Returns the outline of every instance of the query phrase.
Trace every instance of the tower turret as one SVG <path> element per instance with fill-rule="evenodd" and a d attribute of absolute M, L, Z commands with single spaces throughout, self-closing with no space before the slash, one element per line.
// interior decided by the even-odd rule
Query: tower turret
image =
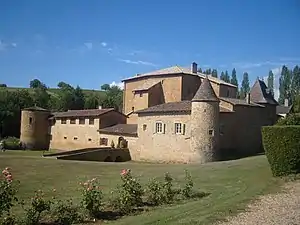
<path fill-rule="evenodd" d="M 218 153 L 219 149 L 219 100 L 214 91 L 207 76 L 203 81 L 195 95 L 192 100 L 191 113 L 191 136 L 190 143 L 191 151 L 194 152 L 198 162 L 204 163 L 213 161 L 217 160 Z"/>

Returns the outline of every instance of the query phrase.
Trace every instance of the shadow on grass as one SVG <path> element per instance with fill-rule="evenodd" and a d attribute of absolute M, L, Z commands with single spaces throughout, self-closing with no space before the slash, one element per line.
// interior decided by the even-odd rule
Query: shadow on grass
<path fill-rule="evenodd" d="M 253 153 L 248 153 L 242 152 L 236 149 L 222 149 L 219 156 L 219 161 L 227 161 L 236 160 L 249 157 L 257 156 L 261 155 L 265 155 L 265 153 L 264 151 L 260 149 L 259 151 L 251 152 Z"/>

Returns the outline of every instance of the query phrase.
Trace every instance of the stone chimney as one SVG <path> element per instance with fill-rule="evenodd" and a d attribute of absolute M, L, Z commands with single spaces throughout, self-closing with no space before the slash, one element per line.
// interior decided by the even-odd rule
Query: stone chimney
<path fill-rule="evenodd" d="M 287 99 L 285 99 L 284 104 L 284 106 L 288 107 L 289 105 L 289 100 Z"/>
<path fill-rule="evenodd" d="M 249 92 L 248 94 L 247 92 L 246 97 L 246 103 L 249 104 L 250 104 L 251 100 L 250 102 L 251 97 Z"/>
<path fill-rule="evenodd" d="M 197 63 L 193 62 L 191 65 L 191 73 L 197 73 Z"/>
<path fill-rule="evenodd" d="M 102 106 L 100 105 L 99 104 L 98 109 L 102 109 Z"/>

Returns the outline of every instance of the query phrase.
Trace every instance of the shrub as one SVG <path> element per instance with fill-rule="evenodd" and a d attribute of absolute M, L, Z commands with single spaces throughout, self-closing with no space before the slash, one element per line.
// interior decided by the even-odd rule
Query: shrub
<path fill-rule="evenodd" d="M 118 209 L 121 213 L 125 213 L 125 214 L 133 211 L 135 207 L 143 206 L 142 205 L 143 203 L 142 198 L 143 194 L 143 190 L 141 185 L 136 179 L 132 177 L 131 172 L 129 169 L 125 169 L 121 171 L 121 178 L 123 183 L 119 189 L 118 192 L 118 196 L 117 198 L 113 200 L 113 206 Z"/>
<path fill-rule="evenodd" d="M 46 211 L 50 211 L 50 207 L 52 203 L 50 200 L 46 200 L 44 197 L 44 193 L 40 190 L 39 190 L 37 191 L 36 191 L 34 196 L 31 200 L 31 204 L 30 208 L 26 209 L 26 215 L 25 220 L 23 223 L 27 225 L 32 225 L 39 224 L 39 222 L 41 218 L 41 214 Z"/>
<path fill-rule="evenodd" d="M 276 125 L 279 126 L 294 125 L 300 125 L 300 115 L 294 114 L 290 114 L 292 115 L 288 115 L 287 117 L 279 119 Z"/>
<path fill-rule="evenodd" d="M 83 219 L 80 213 L 79 214 L 79 209 L 74 204 L 73 206 L 72 200 L 69 200 L 65 202 L 60 200 L 56 202 L 54 207 L 53 209 L 52 216 L 54 220 L 55 223 L 61 225 L 68 225 L 75 224 L 81 222 L 82 222 Z"/>
<path fill-rule="evenodd" d="M 19 139 L 14 137 L 8 137 L 2 140 L 4 145 L 4 147 L 3 145 L 4 149 L 13 150 L 18 150 L 22 149 L 22 145 Z"/>
<path fill-rule="evenodd" d="M 17 196 L 16 198 L 17 188 L 15 185 L 15 182 L 13 182 L 13 177 L 11 171 L 11 169 L 7 167 L 2 172 L 3 178 L 5 179 L 1 180 L 0 181 L 0 217 L 4 214 L 6 213 L 8 216 L 10 213 L 11 207 L 15 205 L 13 204 L 18 201 Z"/>
<path fill-rule="evenodd" d="M 164 181 L 163 187 L 164 195 L 164 199 L 166 203 L 170 203 L 173 202 L 175 196 L 177 192 L 177 191 L 173 189 L 173 179 L 171 175 L 167 172 L 166 174 L 165 172 Z"/>
<path fill-rule="evenodd" d="M 185 171 L 185 178 L 186 182 L 184 187 L 181 192 L 182 192 L 182 195 L 186 198 L 191 198 L 193 195 L 193 188 L 194 184 L 190 173 L 186 170 Z"/>
<path fill-rule="evenodd" d="M 300 172 L 300 126 L 267 126 L 262 128 L 263 144 L 267 158 L 274 176 L 282 176 L 296 173 Z"/>
<path fill-rule="evenodd" d="M 81 184 L 83 188 L 82 191 L 82 197 L 83 195 L 82 203 L 83 207 L 88 211 L 90 216 L 94 218 L 96 218 L 99 214 L 101 209 L 102 203 L 102 196 L 103 198 L 102 192 L 100 189 L 99 183 L 98 182 L 96 178 L 91 179 L 93 180 L 88 180 L 88 181 L 82 184 L 81 182 Z"/>
<path fill-rule="evenodd" d="M 165 198 L 164 187 L 163 183 L 155 179 L 151 179 L 147 187 L 147 194 L 148 192 L 147 198 L 147 202 L 152 205 L 154 205 L 156 206 L 164 203 L 165 202 Z"/>
<path fill-rule="evenodd" d="M 0 224 L 3 225 L 12 225 L 17 224 L 17 223 L 16 219 L 12 216 L 10 215 L 8 215 L 2 218 L 0 218 Z"/>

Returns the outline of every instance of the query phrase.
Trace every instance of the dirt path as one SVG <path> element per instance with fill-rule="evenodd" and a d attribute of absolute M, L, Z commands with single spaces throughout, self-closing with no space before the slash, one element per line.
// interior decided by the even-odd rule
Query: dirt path
<path fill-rule="evenodd" d="M 221 225 L 300 225 L 300 181 L 293 182 L 285 183 L 283 191 L 279 193 L 262 196 L 256 201 L 249 205 L 246 212 L 241 213 L 236 216 L 228 218 L 228 222 L 220 222 L 216 224 Z"/>

